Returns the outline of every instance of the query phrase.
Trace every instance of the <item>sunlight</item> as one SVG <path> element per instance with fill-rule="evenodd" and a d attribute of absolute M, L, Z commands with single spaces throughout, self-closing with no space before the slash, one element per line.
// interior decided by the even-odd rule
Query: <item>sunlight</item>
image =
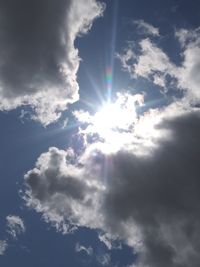
<path fill-rule="evenodd" d="M 139 94 L 134 95 L 124 92 L 126 93 L 117 93 L 115 101 L 110 101 L 102 103 L 102 105 L 93 115 L 86 111 L 80 110 L 73 113 L 77 120 L 87 126 L 80 127 L 80 133 L 84 134 L 86 137 L 92 137 L 89 142 L 96 143 L 100 142 L 101 147 L 104 151 L 104 153 L 114 153 L 122 149 L 134 150 L 134 153 L 143 155 L 149 152 L 149 149 L 155 147 L 154 140 L 165 134 L 164 131 L 159 130 L 155 127 L 159 122 L 161 118 L 155 109 L 139 115 L 137 112 L 137 107 L 144 105 L 143 95 Z"/>
<path fill-rule="evenodd" d="M 135 124 L 138 119 L 138 116 L 136 110 L 136 105 L 142 105 L 143 101 L 143 95 L 132 95 L 128 93 L 118 93 L 115 101 L 111 102 L 107 102 L 103 103 L 96 113 L 88 119 L 87 116 L 87 122 L 89 122 L 89 126 L 86 128 L 85 133 L 97 133 L 109 147 L 115 150 L 122 146 L 126 143 L 128 143 L 130 139 L 130 135 L 132 135 L 132 131 Z"/>
<path fill-rule="evenodd" d="M 94 116 L 92 120 L 93 126 L 95 128 L 96 132 L 100 134 L 103 138 L 108 139 L 113 137 L 111 135 L 118 131 L 124 131 L 128 130 L 132 123 L 132 121 L 136 119 L 136 115 L 135 108 L 133 105 L 130 115 L 130 110 L 125 107 L 120 106 L 117 102 L 115 103 L 108 103 L 103 106 Z"/>

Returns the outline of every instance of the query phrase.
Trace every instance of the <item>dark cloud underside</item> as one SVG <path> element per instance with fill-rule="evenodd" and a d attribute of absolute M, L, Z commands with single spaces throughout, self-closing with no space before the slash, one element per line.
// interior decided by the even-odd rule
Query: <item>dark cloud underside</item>
<path fill-rule="evenodd" d="M 55 149 L 51 149 L 39 159 L 36 168 L 26 174 L 26 180 L 28 187 L 28 194 L 27 203 L 45 215 L 53 222 L 57 213 L 63 222 L 95 228 L 98 227 L 114 236 L 118 235 L 139 252 L 138 266 L 167 267 L 183 267 L 190 266 L 197 267 L 200 263 L 200 243 L 198 237 L 200 233 L 199 226 L 200 220 L 199 203 L 200 199 L 199 160 L 200 146 L 199 142 L 200 128 L 200 117 L 198 113 L 190 113 L 166 120 L 157 126 L 157 130 L 168 130 L 169 135 L 157 140 L 157 148 L 153 149 L 148 155 L 139 156 L 132 151 L 122 150 L 115 154 L 109 156 L 100 151 L 96 150 L 87 155 L 84 164 L 72 166 L 67 160 L 68 156 L 66 152 Z M 34 179 L 43 185 L 42 197 L 40 192 L 41 186 L 36 186 L 31 183 Z M 107 160 L 107 180 L 102 175 L 105 164 Z M 52 160 L 60 157 L 56 165 L 51 166 Z M 103 183 L 106 189 L 99 187 Z M 94 187 L 94 180 L 99 186 Z M 55 185 L 59 182 L 59 188 Z M 79 186 L 85 182 L 85 186 Z M 71 186 L 74 180 L 74 187 Z"/>

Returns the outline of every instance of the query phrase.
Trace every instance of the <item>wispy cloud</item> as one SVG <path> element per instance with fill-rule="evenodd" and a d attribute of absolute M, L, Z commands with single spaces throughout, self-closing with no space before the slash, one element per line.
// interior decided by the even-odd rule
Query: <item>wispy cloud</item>
<path fill-rule="evenodd" d="M 84 252 L 88 255 L 91 256 L 93 254 L 93 250 L 92 247 L 88 246 L 90 247 L 86 247 L 82 245 L 81 246 L 78 242 L 75 247 L 76 252 Z"/>
<path fill-rule="evenodd" d="M 200 33 L 199 28 L 194 30 L 188 30 L 184 29 L 176 30 L 175 34 L 175 38 L 177 38 L 181 46 L 182 50 L 180 51 L 180 55 L 182 59 L 181 65 L 177 66 L 171 61 L 168 55 L 164 52 L 162 48 L 149 38 L 143 39 L 139 42 L 140 52 L 136 55 L 133 47 L 128 47 L 126 51 L 118 56 L 122 63 L 123 69 L 127 71 L 133 79 L 134 78 L 142 77 L 149 80 L 163 88 L 166 92 L 172 87 L 177 90 L 184 92 L 184 96 L 188 99 L 188 101 L 198 102 L 200 98 L 199 88 L 200 84 L 199 74 L 200 58 L 198 55 L 200 54 Z M 170 85 L 169 76 L 171 79 L 171 87 Z M 127 55 L 131 55 L 128 58 Z"/>
<path fill-rule="evenodd" d="M 142 34 L 154 36 L 160 36 L 159 29 L 148 23 L 143 20 L 134 20 L 133 22 L 137 27 L 140 34 Z"/>
<path fill-rule="evenodd" d="M 8 246 L 7 241 L 5 240 L 0 240 L 0 256 L 4 255 Z"/>
<path fill-rule="evenodd" d="M 10 215 L 6 217 L 7 225 L 6 223 L 7 228 L 7 232 L 15 239 L 20 235 L 24 233 L 25 233 L 26 229 L 23 221 L 19 216 L 11 215 Z"/>
<path fill-rule="evenodd" d="M 111 258 L 109 254 L 108 253 L 104 253 L 104 254 L 99 255 L 97 258 L 98 263 L 102 265 L 103 266 L 110 266 L 111 260 Z"/>

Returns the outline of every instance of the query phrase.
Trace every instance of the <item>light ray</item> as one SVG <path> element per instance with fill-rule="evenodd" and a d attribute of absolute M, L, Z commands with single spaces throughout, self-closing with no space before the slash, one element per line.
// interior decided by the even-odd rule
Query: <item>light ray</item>
<path fill-rule="evenodd" d="M 111 49 L 109 49 L 110 53 L 110 59 L 107 61 L 109 62 L 107 65 L 106 72 L 106 76 L 107 94 L 107 101 L 110 102 L 112 97 L 113 88 L 114 66 L 115 51 L 116 43 L 117 24 L 118 6 L 118 0 L 117 0 L 114 2 L 113 11 L 112 27 L 111 36 Z"/>

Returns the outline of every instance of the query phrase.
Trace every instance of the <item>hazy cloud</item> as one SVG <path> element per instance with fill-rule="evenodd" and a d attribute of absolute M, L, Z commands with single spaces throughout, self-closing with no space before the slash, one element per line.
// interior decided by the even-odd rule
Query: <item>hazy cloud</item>
<path fill-rule="evenodd" d="M 18 216 L 12 215 L 10 215 L 6 217 L 7 225 L 6 224 L 7 228 L 7 232 L 15 239 L 17 239 L 18 236 L 24 233 L 25 233 L 25 226 L 23 220 Z"/>
<path fill-rule="evenodd" d="M 97 262 L 103 266 L 109 266 L 111 261 L 111 258 L 109 254 L 107 253 L 99 255 L 97 257 Z"/>
<path fill-rule="evenodd" d="M 160 36 L 159 31 L 159 29 L 148 23 L 143 20 L 136 20 L 132 22 L 136 25 L 137 25 L 138 30 L 140 34 L 143 34 L 155 36 Z"/>
<path fill-rule="evenodd" d="M 81 246 L 78 242 L 75 247 L 76 252 L 81 252 L 82 251 L 86 253 L 87 255 L 91 256 L 93 254 L 93 250 L 92 247 L 88 246 L 90 247 L 86 247 L 82 245 Z"/>
<path fill-rule="evenodd" d="M 5 253 L 8 246 L 7 241 L 3 240 L 0 240 L 0 256 L 4 255 L 4 253 Z"/>

